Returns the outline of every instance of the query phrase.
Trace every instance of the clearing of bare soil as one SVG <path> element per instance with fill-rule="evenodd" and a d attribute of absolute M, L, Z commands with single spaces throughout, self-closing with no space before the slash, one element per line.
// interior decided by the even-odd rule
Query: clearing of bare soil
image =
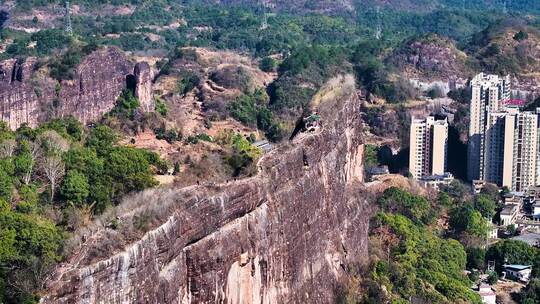
<path fill-rule="evenodd" d="M 513 304 L 517 304 L 512 298 L 512 293 L 518 293 L 521 289 L 525 287 L 525 285 L 521 283 L 508 280 L 499 280 L 498 283 L 492 286 L 496 293 L 497 303 Z"/>

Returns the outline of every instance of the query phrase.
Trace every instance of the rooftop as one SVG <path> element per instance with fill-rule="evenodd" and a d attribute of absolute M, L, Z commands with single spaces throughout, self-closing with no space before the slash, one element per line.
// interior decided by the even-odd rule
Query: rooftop
<path fill-rule="evenodd" d="M 520 271 L 528 269 L 531 269 L 532 267 L 531 265 L 527 265 L 513 264 L 509 264 L 507 265 L 503 265 L 504 268 L 507 269 L 517 270 Z"/>
<path fill-rule="evenodd" d="M 499 84 L 500 82 L 504 80 L 509 81 L 509 76 L 501 77 L 497 75 L 490 74 L 480 73 L 474 77 L 471 81 L 471 85 L 474 86 L 495 86 Z"/>
<path fill-rule="evenodd" d="M 528 234 L 524 234 L 510 238 L 513 240 L 517 240 L 522 241 L 530 245 L 530 246 L 534 246 L 540 244 L 540 234 L 538 233 L 526 233 Z"/>
<path fill-rule="evenodd" d="M 517 210 L 518 205 L 516 204 L 509 204 L 505 206 L 501 212 L 501 215 L 510 215 L 514 214 Z"/>
<path fill-rule="evenodd" d="M 421 177 L 421 180 L 426 181 L 440 181 L 454 178 L 452 174 L 448 172 L 446 172 L 442 175 L 435 175 L 425 176 Z"/>
<path fill-rule="evenodd" d="M 388 166 L 379 166 L 377 167 L 371 167 L 367 169 L 368 173 L 374 175 L 390 174 L 389 173 L 389 171 Z"/>

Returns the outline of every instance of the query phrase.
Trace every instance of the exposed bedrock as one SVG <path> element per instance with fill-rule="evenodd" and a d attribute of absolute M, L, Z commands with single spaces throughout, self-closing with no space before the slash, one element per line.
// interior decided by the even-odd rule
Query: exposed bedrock
<path fill-rule="evenodd" d="M 371 213 L 370 207 L 358 190 L 363 178 L 362 154 L 363 150 L 360 114 L 360 101 L 352 93 L 335 101 L 325 101 L 318 106 L 323 127 L 318 132 L 300 135 L 291 143 L 269 153 L 258 163 L 260 173 L 254 177 L 220 185 L 196 186 L 180 189 L 156 189 L 139 195 L 140 204 L 123 209 L 130 210 L 119 216 L 119 223 L 128 222 L 142 212 L 157 214 L 160 222 L 142 237 L 129 242 L 120 229 L 97 228 L 83 246 L 83 252 L 76 253 L 64 264 L 59 266 L 57 272 L 48 284 L 47 296 L 42 299 L 43 303 L 334 303 L 338 282 L 346 276 L 345 266 L 367 256 L 368 224 Z M 110 246 L 102 246 L 108 239 Z"/>
<path fill-rule="evenodd" d="M 116 48 L 111 47 L 96 51 L 85 57 L 81 63 L 75 68 L 73 79 L 59 82 L 45 75 L 35 58 L 29 58 L 24 61 L 13 59 L 0 61 L 0 119 L 6 122 L 13 130 L 25 123 L 32 127 L 49 119 L 73 116 L 85 123 L 97 120 L 105 113 L 112 109 L 123 89 L 128 88 L 131 80 L 133 80 L 132 91 L 140 98 L 143 111 L 152 111 L 154 107 L 151 94 L 152 84 L 151 70 L 147 63 L 134 63 L 127 58 L 123 52 Z"/>

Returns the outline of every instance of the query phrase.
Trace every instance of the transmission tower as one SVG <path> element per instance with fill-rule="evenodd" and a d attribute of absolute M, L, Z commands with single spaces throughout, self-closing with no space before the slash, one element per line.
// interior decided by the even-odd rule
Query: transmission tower
<path fill-rule="evenodd" d="M 65 31 L 69 34 L 71 35 L 73 32 L 71 20 L 70 3 L 71 2 L 67 1 L 65 3 Z"/>
<path fill-rule="evenodd" d="M 264 30 L 268 27 L 268 17 L 269 5 L 267 1 L 262 1 L 263 17 L 262 26 L 261 24 L 261 29 Z"/>
<path fill-rule="evenodd" d="M 380 40 L 382 35 L 382 28 L 380 14 L 380 8 L 378 5 L 376 8 L 376 21 L 377 25 L 376 26 L 375 39 Z"/>

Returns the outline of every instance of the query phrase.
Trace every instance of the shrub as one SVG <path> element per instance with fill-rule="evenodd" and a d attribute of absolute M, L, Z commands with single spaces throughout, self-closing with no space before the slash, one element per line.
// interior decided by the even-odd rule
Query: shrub
<path fill-rule="evenodd" d="M 517 41 L 520 41 L 527 40 L 529 36 L 528 33 L 521 30 L 514 35 L 513 39 Z"/>
<path fill-rule="evenodd" d="M 233 175 L 238 176 L 243 172 L 247 172 L 250 168 L 262 154 L 261 150 L 254 146 L 245 138 L 240 134 L 235 134 L 223 140 L 226 142 L 228 141 L 232 149 L 232 154 L 227 157 L 227 161 L 234 171 Z"/>
<path fill-rule="evenodd" d="M 179 94 L 180 94 L 184 95 L 188 93 L 200 84 L 200 79 L 198 75 L 190 71 L 185 71 L 183 72 L 182 72 L 180 76 L 181 76 L 180 81 L 179 79 L 177 87 Z"/>
<path fill-rule="evenodd" d="M 414 222 L 428 224 L 434 221 L 435 215 L 429 201 L 420 196 L 411 194 L 405 190 L 394 187 L 392 187 L 384 191 L 383 195 L 378 202 L 381 207 L 385 210 L 405 215 L 413 220 Z"/>
<path fill-rule="evenodd" d="M 75 67 L 80 63 L 82 58 L 82 54 L 79 50 L 75 49 L 70 49 L 60 58 L 55 59 L 49 64 L 51 77 L 52 77 L 60 81 L 65 80 L 73 79 L 75 77 L 74 72 Z"/>
<path fill-rule="evenodd" d="M 159 127 L 154 130 L 154 132 L 156 136 L 156 138 L 161 140 L 163 139 L 172 144 L 174 142 L 182 140 L 182 135 L 179 131 L 172 129 L 167 130 L 163 127 Z"/>
<path fill-rule="evenodd" d="M 125 89 L 119 97 L 116 102 L 115 107 L 111 110 L 111 114 L 121 118 L 128 118 L 131 120 L 133 120 L 135 112 L 138 108 L 140 104 L 138 99 L 134 96 L 131 90 Z"/>
<path fill-rule="evenodd" d="M 157 98 L 155 100 L 155 106 L 156 112 L 160 114 L 161 116 L 166 117 L 168 112 L 167 106 L 166 105 L 161 99 Z"/>
<path fill-rule="evenodd" d="M 39 54 L 43 55 L 47 55 L 52 51 L 56 49 L 60 49 L 67 46 L 72 42 L 72 38 L 68 35 L 61 29 L 44 29 L 31 35 L 31 39 L 36 42 L 36 49 Z"/>
<path fill-rule="evenodd" d="M 488 276 L 487 281 L 490 285 L 493 285 L 497 283 L 498 281 L 498 274 L 496 272 L 492 271 L 490 271 Z"/>
<path fill-rule="evenodd" d="M 262 71 L 267 72 L 272 72 L 276 70 L 277 66 L 277 61 L 271 57 L 264 57 L 261 61 L 259 65 L 259 67 Z"/>
<path fill-rule="evenodd" d="M 237 89 L 243 92 L 248 92 L 252 89 L 253 85 L 252 79 L 253 75 L 245 68 L 241 66 L 226 66 L 215 71 L 210 74 L 209 78 L 217 84 L 223 87 L 231 89 Z"/>

